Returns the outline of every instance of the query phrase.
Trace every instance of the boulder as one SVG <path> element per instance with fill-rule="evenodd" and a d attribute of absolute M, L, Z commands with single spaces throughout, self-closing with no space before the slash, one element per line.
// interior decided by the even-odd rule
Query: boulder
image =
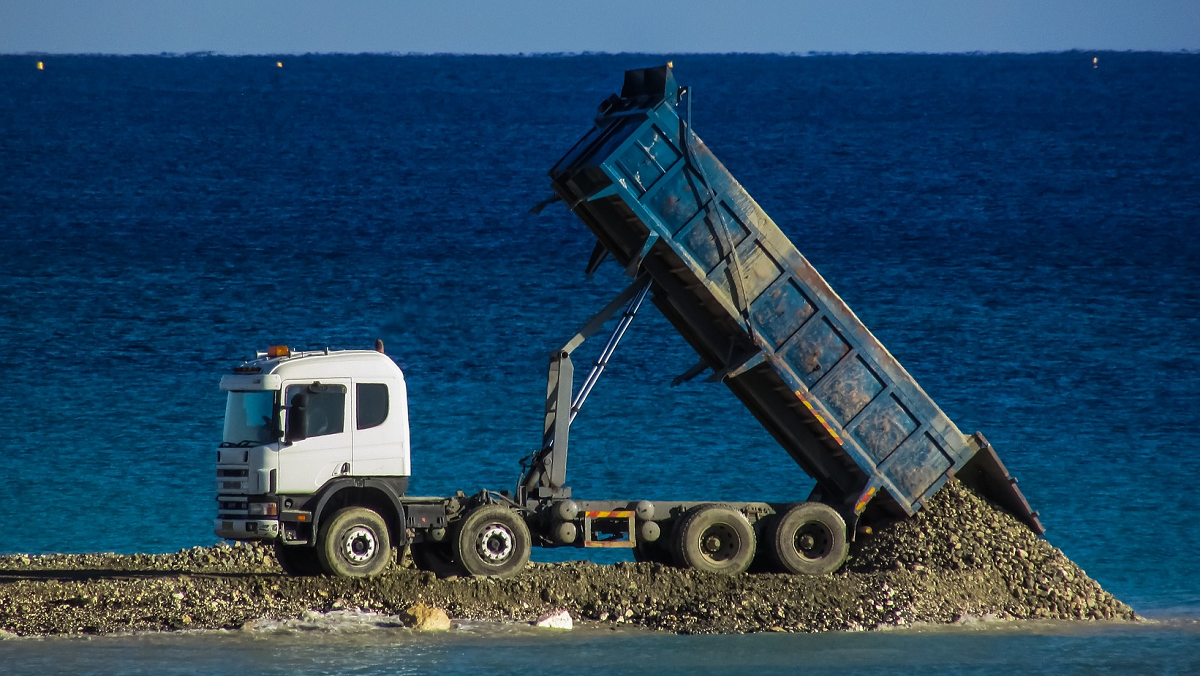
<path fill-rule="evenodd" d="M 565 609 L 560 609 L 544 615 L 538 618 L 534 624 L 538 627 L 569 630 L 573 629 L 573 620 L 569 612 Z"/>
<path fill-rule="evenodd" d="M 402 616 L 407 625 L 419 631 L 442 631 L 449 630 L 451 626 L 449 617 L 442 609 L 428 606 L 422 603 L 418 603 L 409 608 Z"/>

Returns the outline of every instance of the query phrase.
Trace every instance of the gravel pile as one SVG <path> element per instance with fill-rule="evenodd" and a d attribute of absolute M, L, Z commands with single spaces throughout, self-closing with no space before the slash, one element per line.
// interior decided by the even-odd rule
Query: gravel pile
<path fill-rule="evenodd" d="M 553 609 L 566 608 L 578 620 L 631 625 L 682 633 L 856 630 L 917 623 L 953 623 L 979 617 L 1014 619 L 1134 620 L 1134 612 L 1103 589 L 1050 544 L 958 484 L 951 483 L 916 517 L 882 528 L 856 545 L 850 563 L 837 573 L 820 577 L 762 574 L 725 577 L 646 563 L 602 566 L 584 562 L 533 565 L 512 580 L 438 578 L 409 567 L 407 560 L 372 581 L 283 576 L 270 548 L 243 544 L 192 549 L 163 555 L 92 554 L 0 557 L 0 630 L 17 635 L 90 634 L 151 630 L 239 628 L 260 618 L 289 619 L 302 617 L 307 611 L 363 610 L 400 615 L 418 603 L 445 609 L 450 617 L 530 622 Z"/>
<path fill-rule="evenodd" d="M 913 518 L 895 523 L 868 538 L 864 538 L 848 567 L 850 571 L 870 574 L 879 571 L 912 571 L 925 578 L 941 578 L 954 571 L 1003 593 L 995 599 L 1003 615 L 1017 618 L 1084 619 L 1133 619 L 1133 611 L 1104 590 L 1059 550 L 1035 535 L 1023 524 L 1007 513 L 997 509 L 958 482 L 952 482 L 935 495 L 928 507 Z"/>

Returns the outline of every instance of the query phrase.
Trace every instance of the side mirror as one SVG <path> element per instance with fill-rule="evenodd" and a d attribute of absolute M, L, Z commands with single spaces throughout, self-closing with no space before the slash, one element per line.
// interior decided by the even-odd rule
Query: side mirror
<path fill-rule="evenodd" d="M 291 405 L 287 407 L 286 442 L 291 443 L 307 438 L 307 406 L 308 398 L 307 394 L 300 393 L 292 397 Z"/>

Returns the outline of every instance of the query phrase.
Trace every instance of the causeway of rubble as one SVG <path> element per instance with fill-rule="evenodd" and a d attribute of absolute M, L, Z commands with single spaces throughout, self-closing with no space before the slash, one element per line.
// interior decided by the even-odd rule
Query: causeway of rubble
<path fill-rule="evenodd" d="M 653 563 L 601 565 L 585 562 L 534 564 L 513 579 L 439 578 L 403 562 L 371 580 L 283 576 L 270 547 L 242 544 L 189 549 L 169 554 L 12 555 L 0 557 L 0 630 L 9 635 L 100 634 L 163 630 L 239 628 L 262 618 L 285 620 L 316 612 L 355 609 L 398 615 L 419 602 L 444 609 L 452 618 L 528 622 L 556 609 L 567 609 L 578 620 L 687 633 L 807 632 L 873 629 L 917 623 L 948 624 L 977 618 L 1136 621 L 1135 611 L 1112 596 L 1047 541 L 955 481 L 949 483 L 918 516 L 891 524 L 856 542 L 849 564 L 830 576 L 746 574 L 730 577 L 682 570 Z"/>

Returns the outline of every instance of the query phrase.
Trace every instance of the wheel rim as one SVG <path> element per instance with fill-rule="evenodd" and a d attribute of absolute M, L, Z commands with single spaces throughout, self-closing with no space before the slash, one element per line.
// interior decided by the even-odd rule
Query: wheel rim
<path fill-rule="evenodd" d="M 796 551 L 800 557 L 809 560 L 818 560 L 827 556 L 832 550 L 833 534 L 825 525 L 817 522 L 809 522 L 798 528 L 795 534 L 793 543 Z"/>
<path fill-rule="evenodd" d="M 356 526 L 348 530 L 343 540 L 344 544 L 343 553 L 348 561 L 359 564 L 370 561 L 374 556 L 378 546 L 375 534 L 372 530 L 363 526 Z"/>
<path fill-rule="evenodd" d="M 510 557 L 514 549 L 514 538 L 512 532 L 502 524 L 491 524 L 482 529 L 476 543 L 476 549 L 483 560 L 490 563 L 499 563 Z"/>
<path fill-rule="evenodd" d="M 719 564 L 729 561 L 740 551 L 740 539 L 736 531 L 729 524 L 720 523 L 714 524 L 703 531 L 698 538 L 698 551 L 702 557 L 712 563 Z"/>

